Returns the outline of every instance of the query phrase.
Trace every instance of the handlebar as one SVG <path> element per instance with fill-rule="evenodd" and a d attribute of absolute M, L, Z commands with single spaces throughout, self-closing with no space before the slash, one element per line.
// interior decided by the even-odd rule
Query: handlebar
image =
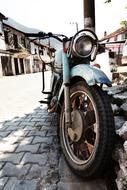
<path fill-rule="evenodd" d="M 39 33 L 26 33 L 26 36 L 29 37 L 35 37 L 41 39 L 46 39 L 51 37 L 56 39 L 61 42 L 64 42 L 66 38 L 67 41 L 68 37 L 67 36 L 60 34 L 52 34 L 51 32 L 47 33 L 41 32 L 37 32 Z M 64 39 L 59 38 L 61 37 Z"/>

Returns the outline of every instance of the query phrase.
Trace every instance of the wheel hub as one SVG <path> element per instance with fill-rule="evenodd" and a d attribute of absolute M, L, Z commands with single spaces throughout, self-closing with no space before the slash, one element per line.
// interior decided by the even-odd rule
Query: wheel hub
<path fill-rule="evenodd" d="M 84 118 L 84 114 L 80 111 L 78 110 L 75 110 L 71 112 L 72 125 L 71 128 L 68 128 L 68 132 L 69 136 L 70 137 L 72 141 L 77 142 L 81 139 L 83 133 L 84 127 L 84 120 L 85 122 Z"/>

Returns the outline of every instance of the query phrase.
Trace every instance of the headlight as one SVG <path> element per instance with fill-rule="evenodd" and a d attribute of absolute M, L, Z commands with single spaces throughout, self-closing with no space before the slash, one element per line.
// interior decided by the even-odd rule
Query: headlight
<path fill-rule="evenodd" d="M 72 47 L 71 45 L 72 50 L 72 54 L 73 54 L 77 57 L 85 58 L 90 56 L 93 53 L 91 52 L 95 52 L 95 47 L 97 47 L 97 38 L 96 36 L 92 31 L 88 30 L 83 30 L 79 32 L 73 37 L 72 42 Z"/>
<path fill-rule="evenodd" d="M 73 45 L 73 50 L 77 55 L 78 56 L 84 57 L 89 56 L 92 50 L 93 45 L 92 40 L 88 37 L 86 36 L 82 36 L 78 38 Z"/>

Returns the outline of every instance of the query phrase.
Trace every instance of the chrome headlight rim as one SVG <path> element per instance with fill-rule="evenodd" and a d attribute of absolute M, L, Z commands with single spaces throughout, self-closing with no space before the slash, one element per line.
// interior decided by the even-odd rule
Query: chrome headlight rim
<path fill-rule="evenodd" d="M 83 58 L 89 57 L 91 54 L 93 49 L 94 43 L 93 39 L 88 36 L 84 35 L 86 36 L 83 35 L 74 40 L 74 42 L 72 48 L 73 52 L 75 55 L 76 56 Z"/>
<path fill-rule="evenodd" d="M 98 42 L 98 39 L 95 33 L 92 31 L 88 29 L 83 29 L 85 30 L 82 30 L 75 34 L 75 35 L 72 40 L 71 47 L 71 52 L 74 56 L 82 58 L 85 58 L 90 57 L 95 48 L 97 49 L 98 45 L 97 40 Z M 81 40 L 79 39 L 83 40 L 82 39 L 84 40 L 83 44 L 84 42 L 84 49 L 86 48 L 88 44 L 87 43 L 85 48 L 85 40 L 87 39 L 91 45 L 91 48 L 86 51 L 88 51 L 87 53 L 84 51 L 84 54 L 80 53 L 76 47 L 77 44 L 75 44 Z"/>

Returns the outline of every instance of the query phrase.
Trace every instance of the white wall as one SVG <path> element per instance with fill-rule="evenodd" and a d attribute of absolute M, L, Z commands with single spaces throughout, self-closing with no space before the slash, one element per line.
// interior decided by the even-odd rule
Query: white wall
<path fill-rule="evenodd" d="M 0 32 L 2 35 L 0 37 L 0 49 L 5 50 L 6 50 L 4 38 L 4 34 L 3 29 L 2 21 L 0 21 Z"/>
<path fill-rule="evenodd" d="M 1 57 L 0 58 L 0 77 L 4 76 L 3 75 L 2 70 Z"/>
<path fill-rule="evenodd" d="M 111 69 L 110 66 L 110 62 L 109 53 L 107 52 L 103 52 L 105 53 L 102 53 L 98 55 L 97 54 L 96 61 L 95 62 L 99 64 L 101 68 L 100 69 L 107 75 L 110 80 L 112 80 L 112 72 L 109 70 Z"/>
<path fill-rule="evenodd" d="M 13 75 L 16 75 L 14 63 L 14 58 L 12 56 L 11 61 L 12 65 L 12 69 Z"/>

